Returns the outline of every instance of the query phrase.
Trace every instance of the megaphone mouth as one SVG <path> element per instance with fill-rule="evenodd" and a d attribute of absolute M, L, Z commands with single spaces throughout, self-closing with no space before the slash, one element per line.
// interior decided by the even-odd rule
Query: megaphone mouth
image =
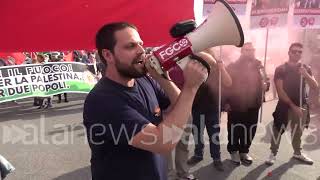
<path fill-rule="evenodd" d="M 234 12 L 232 8 L 226 1 L 222 0 L 216 0 L 215 4 L 216 3 L 218 2 L 218 1 L 225 5 L 225 6 L 229 11 L 231 15 L 232 15 L 235 22 L 239 31 L 240 38 L 240 42 L 238 46 L 237 44 L 237 47 L 242 47 L 244 43 L 244 35 L 240 21 L 239 22 L 238 18 Z"/>

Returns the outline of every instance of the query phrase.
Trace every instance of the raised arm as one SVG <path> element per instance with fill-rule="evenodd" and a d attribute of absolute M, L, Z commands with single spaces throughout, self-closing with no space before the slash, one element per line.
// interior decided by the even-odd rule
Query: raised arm
<path fill-rule="evenodd" d="M 208 75 L 206 68 L 199 63 L 195 61 L 189 61 L 184 71 L 185 82 L 180 94 L 175 102 L 171 103 L 173 106 L 171 110 L 167 114 L 164 118 L 162 122 L 157 126 L 150 123 L 143 129 L 132 138 L 132 146 L 149 151 L 157 153 L 168 153 L 172 151 L 181 137 L 183 131 L 191 113 L 192 104 L 196 93 L 201 84 L 205 81 Z M 210 58 L 208 54 L 202 53 L 196 54 L 204 59 Z M 162 80 L 158 82 L 164 86 L 168 85 L 170 84 L 163 84 Z M 167 91 L 168 90 L 172 87 L 168 87 Z"/>

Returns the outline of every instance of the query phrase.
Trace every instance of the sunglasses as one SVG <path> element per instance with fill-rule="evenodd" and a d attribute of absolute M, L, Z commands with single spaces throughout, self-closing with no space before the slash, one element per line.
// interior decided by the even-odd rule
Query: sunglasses
<path fill-rule="evenodd" d="M 302 54 L 302 51 L 300 50 L 291 50 L 290 52 L 294 54 Z"/>

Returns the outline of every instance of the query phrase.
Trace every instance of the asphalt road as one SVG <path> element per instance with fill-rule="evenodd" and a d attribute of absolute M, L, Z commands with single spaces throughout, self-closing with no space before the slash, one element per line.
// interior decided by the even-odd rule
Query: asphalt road
<path fill-rule="evenodd" d="M 57 104 L 55 99 L 53 108 L 46 110 L 39 110 L 32 106 L 32 99 L 19 100 L 18 104 L 10 103 L 0 104 L 0 154 L 7 158 L 17 169 L 7 176 L 7 180 L 90 180 L 90 152 L 82 123 L 82 115 L 83 101 L 86 95 L 71 95 L 69 103 L 63 103 Z M 295 160 L 291 159 L 293 151 L 290 142 L 290 133 L 284 133 L 276 163 L 270 167 L 265 165 L 264 162 L 270 153 L 270 130 L 272 118 L 271 114 L 274 110 L 276 101 L 271 101 L 264 104 L 263 122 L 259 124 L 256 137 L 255 138 L 250 153 L 254 160 L 252 166 L 235 166 L 228 160 L 229 156 L 226 150 L 227 139 L 226 124 L 226 117 L 223 113 L 221 124 L 221 145 L 223 163 L 225 168 L 225 172 L 218 172 L 213 168 L 207 144 L 205 151 L 205 159 L 196 166 L 191 169 L 194 174 L 202 180 L 223 179 L 235 180 L 242 179 L 254 180 L 257 179 L 282 179 L 313 180 L 320 179 L 320 111 L 312 113 L 312 121 L 309 129 L 305 131 L 303 138 L 303 144 L 304 151 L 316 162 L 312 166 L 302 164 Z M 192 155 L 193 145 L 190 145 L 190 155 Z"/>

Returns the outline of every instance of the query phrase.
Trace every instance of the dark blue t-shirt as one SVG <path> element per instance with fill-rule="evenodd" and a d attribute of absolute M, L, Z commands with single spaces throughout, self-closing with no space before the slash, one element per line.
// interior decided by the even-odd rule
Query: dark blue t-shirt
<path fill-rule="evenodd" d="M 151 123 L 158 125 L 162 120 L 162 111 L 169 106 L 170 102 L 157 82 L 146 76 L 145 77 L 136 79 L 134 87 L 127 87 L 117 83 L 107 78 L 102 78 L 86 98 L 83 115 L 89 144 L 92 152 L 91 159 L 92 180 L 167 180 L 166 175 L 165 160 L 161 155 L 133 147 L 129 143 L 133 136 L 140 132 L 147 124 Z"/>

